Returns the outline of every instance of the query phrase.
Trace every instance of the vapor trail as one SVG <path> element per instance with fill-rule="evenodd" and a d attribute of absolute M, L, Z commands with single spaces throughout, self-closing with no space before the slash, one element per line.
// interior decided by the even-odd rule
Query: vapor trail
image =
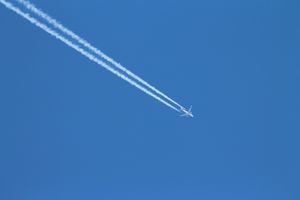
<path fill-rule="evenodd" d="M 176 111 L 180 112 L 180 110 L 179 110 L 148 90 L 131 79 L 122 74 L 108 65 L 91 54 L 72 42 L 63 36 L 39 21 L 33 17 L 29 16 L 31 15 L 22 11 L 11 3 L 4 0 L 0 0 L 0 4 L 1 3 L 7 8 L 11 10 L 17 14 L 43 30 L 54 37 L 75 50 L 92 61 L 110 71 L 111 72 L 139 89 L 149 95 Z"/>
<path fill-rule="evenodd" d="M 113 59 L 102 52 L 87 41 L 79 36 L 69 29 L 57 21 L 52 17 L 48 14 L 43 11 L 30 2 L 26 0 L 16 0 L 37 15 L 47 21 L 52 25 L 79 43 L 87 48 L 91 51 L 104 59 L 112 64 L 119 69 L 123 71 L 136 80 L 163 97 L 181 108 L 184 108 L 181 105 L 160 91 L 132 72 Z"/>

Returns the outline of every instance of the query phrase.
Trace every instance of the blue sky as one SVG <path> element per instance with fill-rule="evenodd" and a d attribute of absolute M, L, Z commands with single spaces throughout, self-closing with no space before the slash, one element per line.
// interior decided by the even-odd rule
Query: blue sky
<path fill-rule="evenodd" d="M 195 118 L 191 119 L 178 117 L 177 113 L 113 75 L 0 5 L 1 36 L 0 41 L 0 120 L 0 151 L 1 159 L 0 200 L 100 199 L 114 200 L 121 199 L 148 199 L 263 200 L 299 199 L 299 135 L 300 131 L 299 82 L 300 25 L 299 0 L 255 0 L 249 1 L 227 0 L 200 1 L 196 0 L 150 0 L 46 1 L 33 0 L 34 3 L 112 57 L 184 105 L 193 105 Z"/>

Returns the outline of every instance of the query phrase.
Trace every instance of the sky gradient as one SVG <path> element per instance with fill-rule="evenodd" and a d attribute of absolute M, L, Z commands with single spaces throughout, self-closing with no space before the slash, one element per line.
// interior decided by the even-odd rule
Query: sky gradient
<path fill-rule="evenodd" d="M 256 0 L 250 1 L 226 0 L 174 0 L 138 0 L 42 1 L 34 0 L 32 2 L 116 60 L 186 107 L 193 105 L 194 118 L 181 118 L 177 113 L 93 63 L 73 50 L 0 5 L 1 36 L 0 41 L 0 158 L 0 200 L 100 199 L 115 200 L 121 199 L 142 200 L 188 199 L 223 200 L 296 200 L 300 198 L 298 189 L 300 185 L 300 129 L 299 60 L 300 46 L 300 2 L 291 0 Z"/>

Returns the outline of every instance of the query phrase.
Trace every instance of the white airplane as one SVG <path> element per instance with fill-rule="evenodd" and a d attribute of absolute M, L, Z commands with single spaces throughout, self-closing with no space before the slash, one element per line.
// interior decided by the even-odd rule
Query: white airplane
<path fill-rule="evenodd" d="M 183 114 L 179 116 L 188 117 L 194 117 L 191 111 L 192 107 L 191 105 L 190 107 L 187 111 L 186 109 L 182 107 L 181 110 L 181 111 Z"/>

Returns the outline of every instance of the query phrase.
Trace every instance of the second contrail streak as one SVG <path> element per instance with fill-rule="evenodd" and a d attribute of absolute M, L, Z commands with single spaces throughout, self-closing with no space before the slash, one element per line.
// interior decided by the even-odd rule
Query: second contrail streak
<path fill-rule="evenodd" d="M 48 14 L 43 11 L 30 2 L 26 0 L 17 0 L 18 2 L 22 4 L 31 11 L 40 17 L 47 21 L 56 28 L 58 29 L 76 41 L 90 50 L 94 53 L 101 57 L 112 64 L 119 69 L 123 71 L 136 80 L 147 87 L 163 97 L 181 108 L 184 108 L 180 104 L 175 101 L 159 90 L 132 72 L 110 57 L 105 54 L 101 51 L 88 42 L 60 23 Z"/>
<path fill-rule="evenodd" d="M 123 74 L 116 70 L 111 67 L 88 52 L 72 42 L 60 34 L 39 21 L 33 17 L 29 16 L 31 15 L 22 11 L 17 7 L 10 3 L 4 0 L 0 0 L 0 4 L 1 3 L 7 8 L 13 11 L 17 14 L 43 30 L 54 37 L 75 50 L 92 61 L 108 70 L 122 79 L 126 81 L 157 100 L 176 111 L 180 112 L 180 110 L 179 110 L 158 96 L 137 83 Z"/>

